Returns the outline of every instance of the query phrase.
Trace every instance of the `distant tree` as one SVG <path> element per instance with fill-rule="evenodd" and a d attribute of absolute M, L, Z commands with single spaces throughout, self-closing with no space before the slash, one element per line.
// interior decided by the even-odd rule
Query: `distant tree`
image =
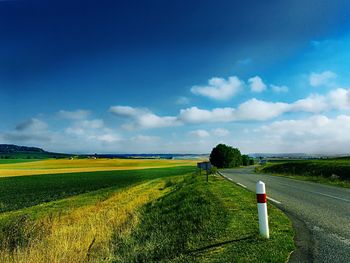
<path fill-rule="evenodd" d="M 249 161 L 250 159 L 248 155 L 242 155 L 242 165 L 244 166 L 248 166 L 249 165 Z"/>
<path fill-rule="evenodd" d="M 254 160 L 255 159 L 251 158 L 249 160 L 249 165 L 254 165 Z"/>
<path fill-rule="evenodd" d="M 218 168 L 226 168 L 237 167 L 241 165 L 242 163 L 242 157 L 240 152 L 239 149 L 228 146 L 224 144 L 218 144 L 217 146 L 212 149 L 210 156 L 210 163 Z"/>

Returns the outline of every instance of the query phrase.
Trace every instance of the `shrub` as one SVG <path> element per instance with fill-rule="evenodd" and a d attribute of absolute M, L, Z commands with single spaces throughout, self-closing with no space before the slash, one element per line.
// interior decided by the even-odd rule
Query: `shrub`
<path fill-rule="evenodd" d="M 219 144 L 211 151 L 210 158 L 210 163 L 218 168 L 228 168 L 240 166 L 242 162 L 242 157 L 240 152 L 239 149 L 228 146 L 224 144 Z"/>

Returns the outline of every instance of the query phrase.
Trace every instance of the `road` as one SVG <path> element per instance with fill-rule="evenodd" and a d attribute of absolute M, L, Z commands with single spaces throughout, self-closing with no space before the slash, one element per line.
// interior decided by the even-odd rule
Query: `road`
<path fill-rule="evenodd" d="M 224 176 L 254 192 L 256 182 L 260 180 L 265 182 L 267 194 L 269 200 L 288 214 L 296 227 L 297 237 L 297 244 L 302 247 L 291 258 L 291 262 L 333 262 L 331 263 L 341 262 L 350 263 L 350 189 L 341 188 L 309 182 L 302 181 L 264 174 L 255 174 L 253 168 L 247 167 L 248 168 L 229 169 L 221 171 Z M 304 246 L 308 246 L 307 252 Z M 303 255 L 296 256 L 298 253 Z M 308 251 L 309 255 L 305 255 Z"/>

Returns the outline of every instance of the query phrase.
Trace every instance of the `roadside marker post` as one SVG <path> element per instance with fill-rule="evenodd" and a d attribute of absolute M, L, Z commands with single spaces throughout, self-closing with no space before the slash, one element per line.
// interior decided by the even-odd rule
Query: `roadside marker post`
<path fill-rule="evenodd" d="M 266 196 L 265 183 L 261 181 L 258 181 L 256 185 L 257 203 L 258 211 L 259 223 L 259 227 L 260 235 L 265 238 L 269 239 L 269 227 L 268 223 L 267 204 L 267 200 Z"/>

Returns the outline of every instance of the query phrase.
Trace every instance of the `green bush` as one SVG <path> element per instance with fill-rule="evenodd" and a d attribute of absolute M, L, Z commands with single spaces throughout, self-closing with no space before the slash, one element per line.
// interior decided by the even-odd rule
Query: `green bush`
<path fill-rule="evenodd" d="M 336 176 L 343 180 L 350 180 L 350 161 L 342 161 L 320 160 L 315 161 L 300 161 L 288 162 L 270 165 L 267 166 L 262 169 L 263 172 L 272 173 L 289 174 L 293 175 L 316 176 L 322 176 L 328 178 Z"/>
<path fill-rule="evenodd" d="M 242 163 L 242 156 L 239 150 L 239 149 L 228 146 L 224 144 L 219 144 L 211 151 L 210 158 L 210 163 L 218 168 L 226 168 L 237 167 L 241 165 Z"/>

